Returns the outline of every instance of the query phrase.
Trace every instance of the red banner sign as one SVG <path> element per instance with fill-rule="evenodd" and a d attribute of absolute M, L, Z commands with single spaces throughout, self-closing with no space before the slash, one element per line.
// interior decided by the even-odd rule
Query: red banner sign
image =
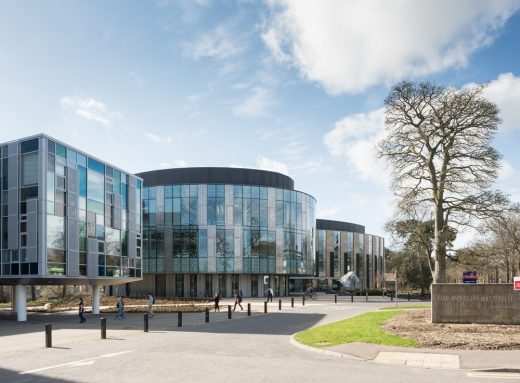
<path fill-rule="evenodd" d="M 520 290 L 520 277 L 514 277 L 514 290 Z"/>

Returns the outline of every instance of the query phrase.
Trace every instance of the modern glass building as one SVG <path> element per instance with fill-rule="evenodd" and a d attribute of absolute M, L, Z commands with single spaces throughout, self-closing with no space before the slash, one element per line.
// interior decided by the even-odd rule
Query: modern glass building
<path fill-rule="evenodd" d="M 208 297 L 218 290 L 225 296 L 230 296 L 234 290 L 241 290 L 245 296 L 263 296 L 268 286 L 272 287 L 277 295 L 287 295 L 290 276 L 313 276 L 315 269 L 314 257 L 315 219 L 315 209 L 316 201 L 312 196 L 294 189 L 294 180 L 284 175 L 268 171 L 236 168 L 182 168 L 145 172 L 137 175 L 144 180 L 143 199 L 143 281 L 130 284 L 130 295 L 142 295 L 149 291 L 159 296 L 176 297 Z"/>
<path fill-rule="evenodd" d="M 369 289 L 381 286 L 385 266 L 384 259 L 384 238 L 375 235 L 365 234 L 365 226 L 346 222 L 317 219 L 316 224 L 316 264 L 315 274 L 322 281 L 323 287 L 330 287 L 334 280 L 353 270 L 360 279 L 360 289 Z"/>
<path fill-rule="evenodd" d="M 99 313 L 99 286 L 120 284 L 141 279 L 142 179 L 45 135 L 38 135 L 0 145 L 0 201 L 1 209 L 0 232 L 0 284 L 16 285 L 15 298 L 19 320 L 26 320 L 26 284 L 93 285 L 93 313 Z"/>

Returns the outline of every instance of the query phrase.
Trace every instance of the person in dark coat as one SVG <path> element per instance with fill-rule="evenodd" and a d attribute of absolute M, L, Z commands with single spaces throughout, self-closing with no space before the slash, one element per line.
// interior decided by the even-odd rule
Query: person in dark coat
<path fill-rule="evenodd" d="M 214 302 L 215 304 L 214 311 L 220 311 L 219 303 L 220 301 L 220 295 L 218 291 L 216 291 L 214 297 Z"/>
<path fill-rule="evenodd" d="M 267 290 L 267 302 L 272 302 L 273 297 L 274 293 L 273 295 L 273 290 L 270 286 Z"/>
<path fill-rule="evenodd" d="M 239 290 L 236 291 L 235 300 L 235 304 L 233 310 L 234 312 L 238 303 L 239 306 L 243 312 L 243 307 L 241 305 L 242 300 L 242 296 Z"/>
<path fill-rule="evenodd" d="M 85 317 L 84 316 L 84 305 L 83 298 L 80 298 L 79 305 L 79 314 L 80 322 L 78 323 L 82 323 L 86 321 Z"/>

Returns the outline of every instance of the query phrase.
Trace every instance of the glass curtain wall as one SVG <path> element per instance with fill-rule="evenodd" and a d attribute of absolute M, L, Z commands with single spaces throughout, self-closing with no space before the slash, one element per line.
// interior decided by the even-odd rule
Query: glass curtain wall
<path fill-rule="evenodd" d="M 0 145 L 0 203 L 2 207 L 1 232 L 1 275 L 37 275 L 79 277 L 141 277 L 140 244 L 140 196 L 141 182 L 132 177 L 138 209 L 133 215 L 137 221 L 132 223 L 134 240 L 131 261 L 128 249 L 128 210 L 127 201 L 129 176 L 68 146 L 43 136 Z M 18 201 L 19 208 L 16 216 L 12 215 L 18 225 L 9 225 L 7 213 Z M 9 185 L 9 168 L 18 167 L 20 177 Z M 9 226 L 18 228 L 18 241 L 9 243 Z M 38 253 L 43 255 L 42 270 L 38 269 Z M 38 251 L 38 237 L 44 235 L 41 252 Z M 89 269 L 89 259 L 95 263 Z M 10 194 L 12 204 L 8 205 Z M 42 220 L 37 218 L 43 214 Z"/>
<path fill-rule="evenodd" d="M 146 274 L 170 273 L 236 275 L 247 274 L 253 276 L 279 274 L 312 275 L 314 271 L 314 235 L 315 231 L 314 199 L 296 191 L 249 185 L 194 184 L 190 185 L 169 185 L 145 187 L 143 193 L 143 248 Z M 258 294 L 258 285 L 251 280 L 251 294 Z M 198 286 L 199 294 L 209 291 L 206 286 Z M 303 212 L 303 203 L 307 209 L 305 218 Z M 199 283 L 210 283 L 205 277 Z M 277 256 L 280 264 L 277 269 Z"/>

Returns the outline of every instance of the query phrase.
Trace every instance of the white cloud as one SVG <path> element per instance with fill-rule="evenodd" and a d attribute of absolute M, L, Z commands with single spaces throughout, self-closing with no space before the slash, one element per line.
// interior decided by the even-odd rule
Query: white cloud
<path fill-rule="evenodd" d="M 510 163 L 504 160 L 501 160 L 501 166 L 498 172 L 498 179 L 501 180 L 507 180 L 513 178 L 515 178 L 519 176 L 519 174 Z"/>
<path fill-rule="evenodd" d="M 262 117 L 268 115 L 270 110 L 275 102 L 273 93 L 269 89 L 262 87 L 256 87 L 252 89 L 252 94 L 248 97 L 242 102 L 238 104 L 233 108 L 233 112 L 236 116 L 255 117 Z"/>
<path fill-rule="evenodd" d="M 440 72 L 452 67 L 464 67 L 473 53 L 492 43 L 508 19 L 520 6 L 518 0 L 491 1 L 485 0 L 439 0 L 430 2 L 409 0 L 379 2 L 367 0 L 332 0 L 325 2 L 306 0 L 268 1 L 273 15 L 262 36 L 264 43 L 278 62 L 287 63 L 296 67 L 303 76 L 324 86 L 327 91 L 333 94 L 362 91 L 368 87 L 409 77 L 418 77 Z"/>
<path fill-rule="evenodd" d="M 333 156 L 345 157 L 349 165 L 354 173 L 360 176 L 362 180 L 369 180 L 374 181 L 380 184 L 387 184 L 388 178 L 383 161 L 378 160 L 376 156 L 376 144 L 384 137 L 384 107 L 373 111 L 366 114 L 362 113 L 351 115 L 335 123 L 334 129 L 327 133 L 324 137 L 324 142 Z"/>
<path fill-rule="evenodd" d="M 316 173 L 318 172 L 323 173 L 328 172 L 326 173 L 334 172 L 334 169 L 330 166 L 326 164 L 324 158 L 320 156 L 321 157 L 313 157 L 306 160 L 301 161 L 296 165 L 290 167 L 294 171 L 301 172 L 307 174 Z"/>
<path fill-rule="evenodd" d="M 219 26 L 212 31 L 201 36 L 195 41 L 183 44 L 184 52 L 190 57 L 196 60 L 206 57 L 220 59 L 225 59 L 236 55 L 241 52 L 246 48 L 246 44 L 239 39 L 236 34 L 231 32 L 226 26 Z"/>
<path fill-rule="evenodd" d="M 128 73 L 129 76 L 134 82 L 137 87 L 142 87 L 144 84 L 144 82 L 143 78 L 136 72 L 132 71 Z"/>
<path fill-rule="evenodd" d="M 105 104 L 103 102 L 90 98 L 81 98 L 77 96 L 65 96 L 60 99 L 60 104 L 63 109 L 69 109 L 74 111 L 78 116 L 95 122 L 107 127 L 112 126 L 114 120 L 122 119 L 122 115 L 118 112 L 113 111 L 109 111 Z"/>
<path fill-rule="evenodd" d="M 263 170 L 267 170 L 289 175 L 289 170 L 288 166 L 284 163 L 275 160 L 259 155 L 257 158 L 257 168 Z"/>
<path fill-rule="evenodd" d="M 338 206 L 333 206 L 324 208 L 320 207 L 320 204 L 317 204 L 317 208 L 316 215 L 319 219 L 336 219 L 337 215 L 341 213 L 340 208 L 339 210 Z"/>
<path fill-rule="evenodd" d="M 172 137 L 169 135 L 162 137 L 158 135 L 149 132 L 145 132 L 144 134 L 146 138 L 150 141 L 155 144 L 165 144 L 167 145 L 172 143 L 173 141 Z"/>
<path fill-rule="evenodd" d="M 256 159 L 256 165 L 247 165 L 231 164 L 228 166 L 235 168 L 244 168 L 265 170 L 270 171 L 277 172 L 282 174 L 289 175 L 289 168 L 285 163 L 277 161 L 261 155 L 258 155 Z"/>
<path fill-rule="evenodd" d="M 158 167 L 162 169 L 176 168 L 187 167 L 188 165 L 187 161 L 181 159 L 177 159 L 179 160 L 175 160 L 173 163 L 167 162 L 162 162 L 158 164 Z"/>
<path fill-rule="evenodd" d="M 502 123 L 500 129 L 504 131 L 511 131 L 516 129 L 520 129 L 520 78 L 515 76 L 511 73 L 505 73 L 500 75 L 497 79 L 490 82 L 483 93 L 485 97 L 497 104 L 500 110 L 500 116 L 502 119 Z"/>
<path fill-rule="evenodd" d="M 510 196 L 511 201 L 516 202 L 520 202 L 520 169 L 515 168 L 515 166 L 505 160 L 501 160 L 501 167 L 498 172 L 497 184 L 496 185 L 499 190 L 503 190 L 507 192 Z"/>

